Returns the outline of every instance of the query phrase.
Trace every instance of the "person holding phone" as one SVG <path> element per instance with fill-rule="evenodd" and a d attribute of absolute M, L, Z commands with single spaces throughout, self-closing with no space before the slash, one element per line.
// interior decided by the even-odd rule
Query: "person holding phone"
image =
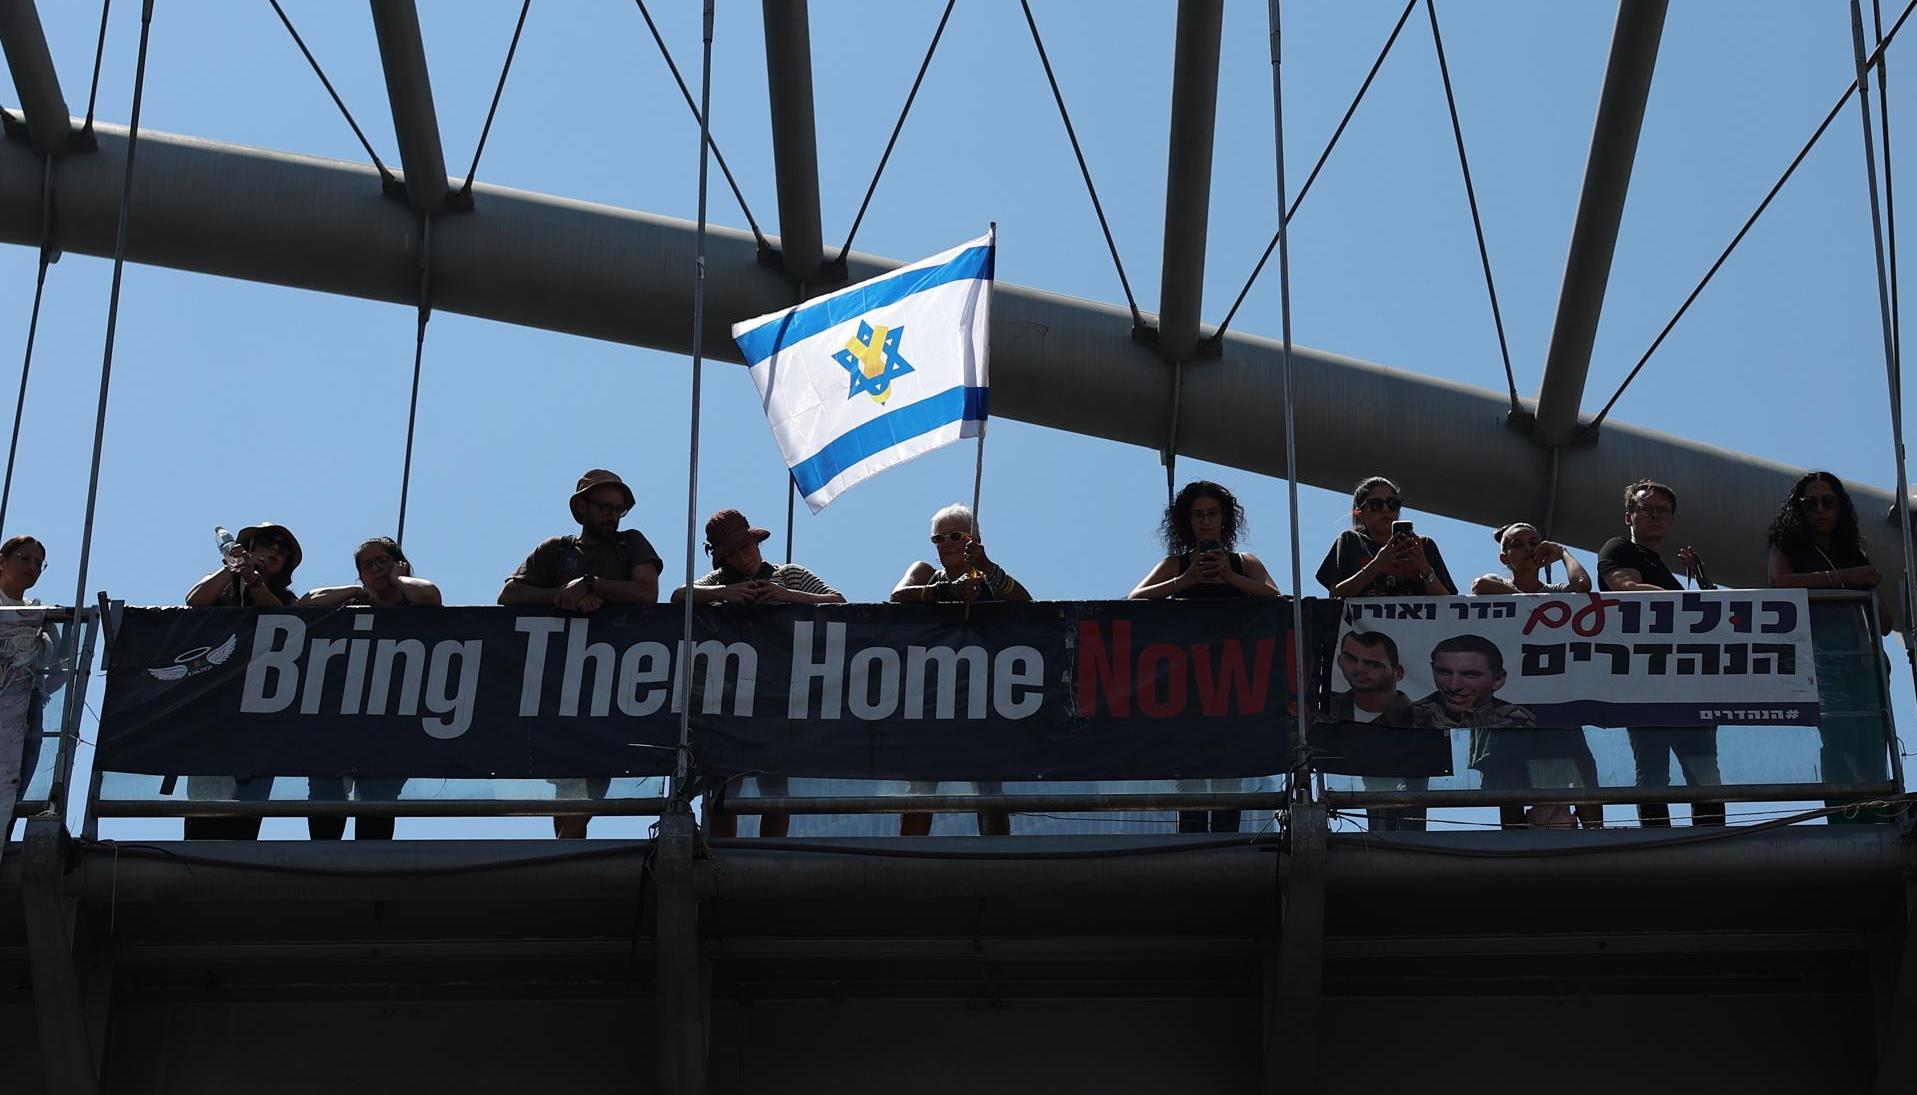
<path fill-rule="evenodd" d="M 1265 565 L 1252 553 L 1235 551 L 1237 539 L 1246 522 L 1243 507 L 1229 490 L 1216 482 L 1200 480 L 1186 484 L 1167 508 L 1160 529 L 1168 554 L 1131 590 L 1130 599 L 1249 597 L 1276 597 L 1281 595 Z"/>
<path fill-rule="evenodd" d="M 1243 507 L 1229 489 L 1212 481 L 1198 480 L 1183 486 L 1166 510 L 1159 530 L 1168 552 L 1130 593 L 1130 599 L 1201 599 L 1281 596 L 1265 565 L 1252 553 L 1235 551 L 1237 540 L 1246 523 Z M 1226 833 L 1240 830 L 1242 812 L 1234 809 L 1178 811 L 1178 831 L 1192 833 Z M 1176 784 L 1179 792 L 1239 791 L 1245 786 L 1242 779 L 1182 779 Z"/>
<path fill-rule="evenodd" d="M 1335 597 L 1388 597 L 1456 595 L 1457 588 L 1433 539 L 1416 534 L 1410 521 L 1401 519 L 1404 498 L 1395 484 L 1382 477 L 1369 477 L 1353 488 L 1352 527 L 1340 533 L 1318 569 L 1316 579 Z"/>

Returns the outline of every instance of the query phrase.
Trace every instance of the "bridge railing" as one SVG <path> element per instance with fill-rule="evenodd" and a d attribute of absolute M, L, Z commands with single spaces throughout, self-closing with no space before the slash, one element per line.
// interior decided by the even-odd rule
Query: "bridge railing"
<path fill-rule="evenodd" d="M 815 609 L 702 609 L 691 656 L 679 658 L 677 611 L 638 609 L 577 619 L 524 610 L 128 610 L 116 623 L 89 817 L 654 816 L 672 799 L 681 688 L 692 703 L 692 782 L 676 790 L 708 815 L 1024 814 L 1017 831 L 1069 831 L 1091 816 L 1128 831 L 1211 828 L 1246 810 L 1248 831 L 1299 796 L 1359 809 L 1706 801 L 1854 801 L 1891 795 L 1903 787 L 1872 599 L 1852 594 L 1796 594 L 1804 619 L 1787 621 L 1778 590 L 1673 599 L 1663 614 L 1629 596 L 1607 599 L 1613 627 L 1677 628 L 1686 653 L 1658 664 L 1644 651 L 1617 663 L 1617 681 L 1554 695 L 1545 680 L 1605 641 L 1589 620 L 1568 626 L 1583 598 L 1563 599 L 1564 628 L 1540 598 L 1413 599 L 1421 603 L 1308 601 L 1305 687 L 1298 689 L 1286 602 L 823 607 Z M 1506 652 L 1497 689 L 1476 716 L 1416 682 L 1438 659 L 1418 627 L 1484 634 Z M 1396 633 L 1406 681 L 1393 728 L 1350 717 L 1351 680 L 1339 659 L 1353 629 Z M 1655 696 L 1723 710 L 1721 727 L 1668 730 L 1663 744 L 1668 786 L 1639 774 L 1645 728 L 1561 720 L 1563 711 L 1669 712 Z M 1698 691 L 1680 678 L 1707 676 L 1697 654 L 1706 638 L 1741 678 Z M 894 823 L 850 820 L 829 831 L 880 834 Z M 1526 717 L 1510 722 L 1508 696 L 1526 700 Z M 1701 770 L 1706 738 L 1718 772 Z M 1751 711 L 1725 698 L 1750 693 Z"/>

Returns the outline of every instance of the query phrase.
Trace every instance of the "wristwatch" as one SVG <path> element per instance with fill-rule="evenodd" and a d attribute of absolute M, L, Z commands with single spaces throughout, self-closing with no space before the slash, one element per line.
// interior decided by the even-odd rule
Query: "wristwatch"
<path fill-rule="evenodd" d="M 587 595 L 593 593 L 597 579 L 596 575 L 586 575 L 584 583 L 584 590 Z"/>

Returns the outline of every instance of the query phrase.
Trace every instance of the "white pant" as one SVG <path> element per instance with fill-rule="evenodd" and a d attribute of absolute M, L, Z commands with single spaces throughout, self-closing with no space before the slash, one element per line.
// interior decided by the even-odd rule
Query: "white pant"
<path fill-rule="evenodd" d="M 4 854 L 5 846 L 10 837 L 18 800 L 26 780 L 31 778 L 31 772 L 23 772 L 23 761 L 29 737 L 39 733 L 38 718 L 39 698 L 35 690 L 35 675 L 29 670 L 16 668 L 6 672 L 0 687 L 0 854 Z"/>

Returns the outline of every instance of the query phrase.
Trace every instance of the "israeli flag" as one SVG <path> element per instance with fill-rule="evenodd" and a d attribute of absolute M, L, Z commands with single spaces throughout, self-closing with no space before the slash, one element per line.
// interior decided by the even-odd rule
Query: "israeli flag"
<path fill-rule="evenodd" d="M 995 230 L 984 237 L 862 283 L 790 308 L 733 325 L 732 335 L 745 356 L 775 438 L 800 493 L 815 514 L 851 486 L 876 473 L 963 438 L 983 436 L 987 415 L 989 306 L 995 254 Z"/>

